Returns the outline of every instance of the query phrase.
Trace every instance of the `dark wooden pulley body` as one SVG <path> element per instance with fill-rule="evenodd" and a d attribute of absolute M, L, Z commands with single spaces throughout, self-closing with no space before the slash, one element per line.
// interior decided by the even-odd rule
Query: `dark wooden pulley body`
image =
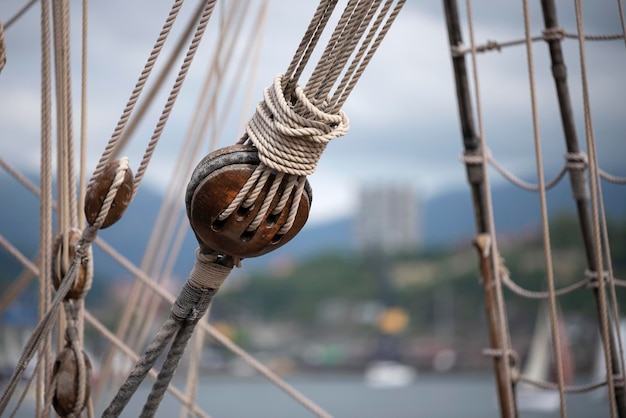
<path fill-rule="evenodd" d="M 246 208 L 242 203 L 230 216 L 223 220 L 219 219 L 221 213 L 230 205 L 261 162 L 256 148 L 248 145 L 233 145 L 212 152 L 199 162 L 192 175 L 186 192 L 186 207 L 191 226 L 200 244 L 206 246 L 203 250 L 214 251 L 223 254 L 243 258 L 256 257 L 267 253 L 283 245 L 293 238 L 302 228 L 308 218 L 312 197 L 310 185 L 306 182 L 295 220 L 290 229 L 284 233 L 279 233 L 287 218 L 294 196 L 293 190 L 284 209 L 277 214 L 272 214 L 272 210 L 286 191 L 287 176 L 284 177 L 266 215 L 256 229 L 250 230 L 249 226 L 256 217 L 278 173 L 272 173 L 253 204 Z"/>

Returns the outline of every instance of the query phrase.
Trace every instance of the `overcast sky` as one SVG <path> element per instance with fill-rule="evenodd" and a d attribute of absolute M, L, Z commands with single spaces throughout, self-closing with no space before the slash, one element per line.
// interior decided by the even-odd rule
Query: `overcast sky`
<path fill-rule="evenodd" d="M 371 183 L 409 183 L 424 199 L 454 188 L 466 187 L 464 169 L 458 159 L 462 146 L 445 21 L 441 2 L 408 2 L 344 107 L 352 125 L 348 134 L 330 143 L 310 181 L 315 195 L 311 223 L 350 213 L 355 207 L 359 187 Z M 91 2 L 89 17 L 89 75 L 88 100 L 89 172 L 91 172 L 115 126 L 169 10 L 170 1 L 115 1 Z M 520 46 L 478 56 L 479 78 L 486 141 L 496 158 L 526 180 L 536 182 L 528 74 L 525 47 Z M 8 62 L 0 77 L 0 154 L 16 166 L 35 170 L 39 164 L 40 72 L 39 9 L 37 5 L 5 32 Z M 623 165 L 626 125 L 626 49 L 623 41 L 587 43 L 587 60 L 594 128 L 601 165 L 609 170 Z M 240 137 L 239 115 L 250 116 L 263 91 L 278 73 L 284 72 L 317 5 L 317 1 L 272 0 L 269 7 L 251 100 L 245 109 L 243 92 L 237 98 L 238 107 L 226 121 L 219 146 L 231 145 Z M 214 52 L 220 11 L 218 7 L 209 25 L 209 30 L 145 179 L 145 187 L 159 188 L 166 184 L 211 56 Z M 561 168 L 565 151 L 546 44 L 535 43 L 533 51 L 546 175 L 550 178 Z M 473 11 L 477 42 L 514 40 L 524 37 L 522 2 L 477 1 Z M 615 1 L 585 2 L 585 26 L 587 33 L 619 33 L 621 29 Z M 578 44 L 566 39 L 564 46 L 574 109 L 578 116 L 579 140 L 585 143 Z M 162 107 L 168 88 L 127 151 L 135 168 Z M 72 1 L 74 104 L 79 104 L 80 1 Z M 573 2 L 558 2 L 560 24 L 569 32 L 576 31 Z M 1 0 L 0 19 L 6 22 L 26 0 Z M 542 23 L 538 2 L 531 2 L 533 34 L 541 33 Z M 175 29 L 179 30 L 196 3 L 187 2 Z M 243 35 L 251 28 L 250 20 L 240 28 Z M 78 110 L 76 106 L 74 131 L 78 133 Z M 464 41 L 470 43 L 464 20 Z M 248 2 L 255 10 L 260 2 Z"/>

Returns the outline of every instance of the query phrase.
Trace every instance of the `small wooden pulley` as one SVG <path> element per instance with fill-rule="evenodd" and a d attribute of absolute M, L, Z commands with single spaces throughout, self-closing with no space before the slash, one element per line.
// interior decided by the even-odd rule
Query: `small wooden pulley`
<path fill-rule="evenodd" d="M 71 229 L 66 232 L 67 237 L 61 233 L 56 236 L 53 244 L 51 265 L 52 269 L 52 280 L 55 290 L 59 290 L 58 289 L 67 272 L 70 263 L 76 255 L 76 246 L 81 237 L 81 232 L 76 229 Z M 87 257 L 81 261 L 77 267 L 77 276 L 66 296 L 65 299 L 78 299 L 84 296 L 90 288 L 93 272 L 91 253 L 91 249 L 89 248 Z M 64 250 L 64 246 L 67 241 L 68 248 Z"/>
<path fill-rule="evenodd" d="M 191 226 L 201 246 L 201 250 L 218 252 L 226 255 L 244 258 L 256 257 L 267 253 L 283 245 L 293 238 L 302 228 L 308 218 L 311 203 L 312 193 L 310 186 L 306 181 L 298 207 L 295 220 L 290 229 L 283 233 L 279 233 L 287 218 L 294 196 L 293 191 L 283 210 L 276 214 L 271 213 L 286 191 L 287 175 L 282 181 L 262 221 L 256 229 L 250 230 L 250 225 L 256 217 L 276 177 L 276 173 L 272 173 L 252 205 L 245 207 L 242 203 L 227 219 L 220 220 L 220 215 L 234 200 L 260 163 L 256 147 L 246 145 L 234 145 L 214 151 L 199 162 L 192 175 L 186 192 L 186 207 Z"/>
<path fill-rule="evenodd" d="M 89 358 L 85 352 L 81 350 L 82 359 L 77 359 L 74 350 L 67 345 L 58 355 L 54 364 L 52 373 L 53 373 L 55 383 L 52 404 L 55 410 L 60 416 L 65 417 L 72 415 L 75 410 L 82 411 L 88 403 L 90 395 L 90 390 L 92 375 L 92 366 Z M 79 385 L 79 373 L 77 361 L 84 361 L 85 369 L 85 391 L 83 399 L 80 405 L 77 406 Z"/>
<path fill-rule="evenodd" d="M 120 161 L 113 161 L 105 165 L 104 169 L 86 191 L 84 212 L 89 225 L 93 225 L 99 214 L 110 188 L 114 180 L 118 169 L 120 166 Z M 125 170 L 123 183 L 118 189 L 108 213 L 100 228 L 104 229 L 118 221 L 122 216 L 124 212 L 130 204 L 133 192 L 133 175 L 129 167 Z"/>

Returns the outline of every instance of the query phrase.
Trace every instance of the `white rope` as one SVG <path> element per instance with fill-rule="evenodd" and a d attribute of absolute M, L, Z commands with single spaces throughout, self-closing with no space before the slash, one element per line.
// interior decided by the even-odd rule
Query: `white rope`
<path fill-rule="evenodd" d="M 300 176 L 310 175 L 314 172 L 320 158 L 327 145 L 331 140 L 346 134 L 349 128 L 349 121 L 346 114 L 341 111 L 337 114 L 326 113 L 316 108 L 306 96 L 302 88 L 297 85 L 295 92 L 298 102 L 304 108 L 301 115 L 286 101 L 282 87 L 283 75 L 278 75 L 271 86 L 264 90 L 264 101 L 259 103 L 253 116 L 246 126 L 246 132 L 251 141 L 259 149 L 259 158 L 266 166 L 284 173 Z"/>

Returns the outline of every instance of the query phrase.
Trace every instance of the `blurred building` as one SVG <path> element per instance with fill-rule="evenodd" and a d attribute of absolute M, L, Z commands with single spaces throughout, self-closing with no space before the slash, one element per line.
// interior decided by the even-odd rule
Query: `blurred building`
<path fill-rule="evenodd" d="M 356 229 L 357 245 L 360 250 L 382 250 L 386 252 L 395 252 L 413 249 L 420 244 L 420 211 L 419 202 L 416 191 L 407 185 L 385 185 L 381 186 L 371 186 L 361 189 L 359 196 L 359 202 L 356 221 Z"/>

